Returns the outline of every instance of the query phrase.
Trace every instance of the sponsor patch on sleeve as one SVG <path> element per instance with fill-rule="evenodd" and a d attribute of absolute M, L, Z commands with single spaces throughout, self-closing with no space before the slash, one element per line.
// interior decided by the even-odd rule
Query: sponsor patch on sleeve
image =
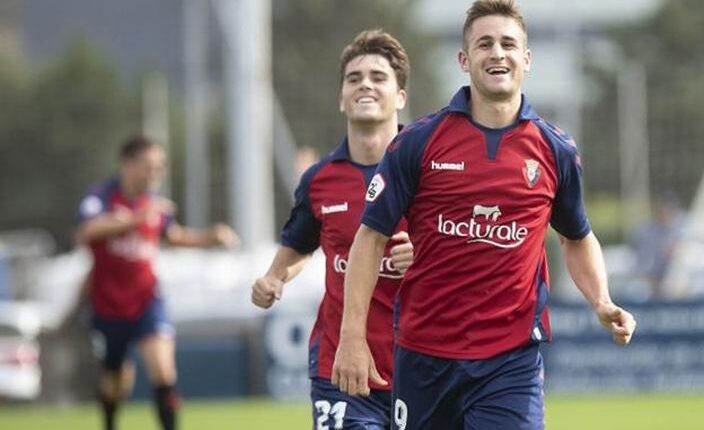
<path fill-rule="evenodd" d="M 376 173 L 372 179 L 367 190 L 366 195 L 366 202 L 374 202 L 381 194 L 385 188 L 385 181 L 380 173 Z"/>

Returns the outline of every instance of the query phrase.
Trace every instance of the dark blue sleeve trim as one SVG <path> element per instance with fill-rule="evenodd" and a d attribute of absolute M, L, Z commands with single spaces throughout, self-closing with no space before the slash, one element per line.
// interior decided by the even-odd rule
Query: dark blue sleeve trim
<path fill-rule="evenodd" d="M 309 195 L 311 184 L 315 176 L 325 164 L 330 161 L 325 159 L 309 168 L 302 176 L 299 184 L 295 192 L 295 203 L 291 210 L 290 215 L 282 230 L 281 239 L 282 245 L 292 248 L 302 254 L 309 254 L 315 251 L 320 245 L 320 235 L 321 223 L 314 215 Z"/>
<path fill-rule="evenodd" d="M 578 149 L 572 138 L 564 132 L 541 119 L 535 122 L 550 145 L 554 155 L 558 174 L 558 184 L 551 215 L 550 224 L 561 235 L 571 240 L 578 240 L 584 238 L 591 230 L 583 200 L 582 173 Z"/>
<path fill-rule="evenodd" d="M 446 116 L 446 109 L 438 113 L 427 116 L 416 121 L 406 127 L 397 135 L 388 148 L 376 171 L 372 184 L 380 181 L 384 184 L 382 189 L 377 185 L 378 195 L 371 195 L 368 189 L 366 206 L 361 222 L 376 231 L 387 236 L 391 236 L 399 222 L 413 202 L 417 190 L 421 172 L 421 163 L 426 146 L 437 127 Z"/>
<path fill-rule="evenodd" d="M 97 185 L 94 185 L 81 199 L 80 206 L 75 219 L 76 223 L 79 224 L 90 219 L 107 212 L 111 193 L 115 190 L 119 183 L 116 178 Z"/>

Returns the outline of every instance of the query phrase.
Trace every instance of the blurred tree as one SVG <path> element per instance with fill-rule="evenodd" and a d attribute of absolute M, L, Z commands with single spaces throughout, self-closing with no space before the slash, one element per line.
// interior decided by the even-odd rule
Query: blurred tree
<path fill-rule="evenodd" d="M 699 41 L 704 40 L 704 2 L 697 0 L 667 0 L 653 16 L 644 21 L 631 26 L 611 29 L 610 34 L 620 50 L 615 60 L 622 63 L 613 65 L 617 69 L 629 61 L 641 64 L 647 74 L 648 108 L 648 130 L 650 149 L 651 190 L 654 196 L 675 189 L 683 200 L 691 201 L 702 174 L 701 166 L 704 162 L 704 121 L 704 75 L 701 71 L 704 67 L 704 50 L 698 48 Z M 593 149 L 590 155 L 585 153 L 585 163 L 596 164 L 609 171 L 586 180 L 592 182 L 591 187 L 601 191 L 618 190 L 618 157 L 604 157 L 604 154 L 613 154 L 618 144 L 618 132 L 617 91 L 614 76 L 598 70 L 591 70 L 591 74 L 602 90 L 590 92 L 599 95 L 586 110 L 586 123 L 594 125 L 585 127 L 585 139 Z"/>
<path fill-rule="evenodd" d="M 116 151 L 126 134 L 140 128 L 140 99 L 133 86 L 119 79 L 115 69 L 101 53 L 84 41 L 78 41 L 63 55 L 33 74 L 15 57 L 0 62 L 0 105 L 5 113 L 0 118 L 0 230 L 32 226 L 46 228 L 57 240 L 62 251 L 71 247 L 71 232 L 79 199 L 89 185 L 105 178 L 116 166 Z M 314 147 L 324 154 L 332 148 L 344 132 L 344 117 L 338 112 L 337 99 L 339 88 L 338 63 L 340 51 L 359 31 L 369 28 L 382 28 L 394 34 L 405 46 L 411 59 L 410 102 L 404 114 L 404 121 L 444 105 L 446 94 L 439 100 L 435 98 L 435 81 L 428 54 L 436 42 L 417 30 L 412 18 L 418 0 L 368 0 L 344 1 L 303 0 L 299 1 L 273 0 L 273 61 L 274 85 L 297 142 Z M 209 138 L 213 170 L 211 174 L 212 212 L 216 218 L 223 219 L 226 211 L 224 196 L 227 185 L 224 164 L 224 132 L 221 111 L 214 105 L 209 113 Z M 172 196 L 178 204 L 184 188 L 180 169 L 183 159 L 183 114 L 177 94 L 171 107 L 171 173 Z M 288 196 L 279 188 L 277 200 L 284 201 L 288 213 Z"/>
<path fill-rule="evenodd" d="M 0 98 L 4 113 L 0 118 L 0 199 L 2 206 L 0 213 L 0 230 L 32 226 L 44 227 L 57 239 L 60 249 L 66 249 L 71 243 L 70 235 L 78 201 L 89 185 L 115 169 L 117 148 L 127 132 L 134 128 L 132 114 L 139 111 L 135 97 L 129 97 L 118 81 L 112 67 L 85 42 L 81 41 L 74 44 L 64 56 L 46 67 L 38 74 L 20 78 L 20 74 L 8 72 L 7 67 L 0 67 Z"/>
<path fill-rule="evenodd" d="M 355 35 L 364 29 L 382 28 L 398 38 L 408 52 L 411 64 L 409 106 L 404 113 L 404 122 L 430 111 L 440 108 L 445 102 L 445 94 L 439 100 L 436 95 L 436 79 L 431 69 L 429 54 L 436 43 L 430 36 L 419 31 L 413 19 L 418 0 L 359 0 L 353 1 L 333 0 L 304 0 L 292 2 L 287 0 L 273 0 L 273 48 L 274 86 L 298 144 L 312 146 L 324 155 L 335 146 L 345 130 L 344 116 L 339 113 L 337 100 L 339 91 L 339 57 L 343 47 L 350 43 Z"/>
<path fill-rule="evenodd" d="M 438 95 L 436 75 L 433 71 L 430 56 L 438 42 L 433 37 L 418 30 L 414 17 L 418 0 L 357 0 L 353 1 L 335 0 L 272 0 L 273 20 L 273 70 L 274 88 L 297 145 L 311 147 L 324 156 L 335 147 L 345 132 L 345 117 L 339 112 L 338 99 L 340 86 L 339 59 L 342 50 L 361 30 L 380 28 L 390 33 L 402 43 L 410 58 L 409 101 L 401 116 L 404 123 L 443 106 L 450 94 Z M 291 193 L 280 186 L 282 179 L 276 178 L 276 225 L 280 227 L 289 215 Z"/>

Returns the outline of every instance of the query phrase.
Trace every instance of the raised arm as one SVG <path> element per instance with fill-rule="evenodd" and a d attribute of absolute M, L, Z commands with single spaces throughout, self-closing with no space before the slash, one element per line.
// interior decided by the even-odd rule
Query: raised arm
<path fill-rule="evenodd" d="M 165 213 L 170 214 L 174 212 L 173 203 L 166 199 L 158 199 L 144 208 L 134 211 L 124 208 L 101 213 L 95 216 L 86 219 L 79 224 L 76 233 L 76 241 L 80 244 L 85 245 L 97 240 L 119 235 L 135 229 L 139 225 L 153 218 L 158 218 Z"/>
<path fill-rule="evenodd" d="M 286 246 L 280 246 L 268 270 L 264 276 L 257 279 L 252 286 L 251 300 L 253 304 L 265 309 L 271 307 L 275 301 L 281 298 L 283 285 L 298 275 L 310 257 L 310 254 L 304 254 L 300 253 L 294 249 Z"/>
<path fill-rule="evenodd" d="M 370 303 L 378 277 L 378 270 L 388 237 L 362 224 L 357 232 L 350 251 L 344 286 L 344 308 L 341 326 L 340 339 L 333 367 L 331 382 L 335 385 L 339 386 L 340 390 L 351 395 L 369 395 L 370 391 L 368 378 L 381 385 L 388 384 L 381 377 L 376 369 L 366 338 L 367 319 Z"/>
<path fill-rule="evenodd" d="M 221 223 L 217 223 L 206 229 L 198 230 L 174 223 L 166 230 L 166 239 L 169 244 L 174 246 L 189 247 L 199 247 L 201 248 L 219 246 L 224 246 L 230 248 L 237 246 L 239 243 L 239 239 L 235 232 L 228 225 Z"/>
<path fill-rule="evenodd" d="M 103 214 L 82 222 L 78 227 L 76 233 L 76 242 L 82 245 L 86 245 L 94 241 L 121 234 L 134 229 L 142 221 L 134 214 L 127 211 L 121 213 L 113 212 Z"/>
<path fill-rule="evenodd" d="M 578 240 L 570 240 L 560 235 L 560 239 L 568 270 L 573 280 L 581 292 L 593 308 L 600 322 L 612 335 L 615 342 L 620 345 L 625 345 L 629 343 L 636 327 L 636 322 L 632 314 L 614 304 L 611 299 L 608 288 L 607 275 L 600 243 L 591 231 L 587 236 Z"/>

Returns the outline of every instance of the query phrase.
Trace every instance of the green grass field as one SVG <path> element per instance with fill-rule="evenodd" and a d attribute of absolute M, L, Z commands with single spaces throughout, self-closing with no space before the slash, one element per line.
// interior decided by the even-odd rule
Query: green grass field
<path fill-rule="evenodd" d="M 592 397 L 549 397 L 547 403 L 547 430 L 704 430 L 704 394 L 698 395 L 660 395 Z M 260 400 L 256 401 L 211 402 L 190 401 L 185 403 L 181 420 L 181 430 L 224 430 L 245 429 L 250 430 L 311 429 L 312 425 L 307 404 L 283 404 Z M 0 430 L 100 430 L 100 423 L 97 409 L 91 404 L 81 406 L 62 408 L 0 405 Z M 150 403 L 130 403 L 120 414 L 120 429 L 125 430 L 158 430 Z"/>

